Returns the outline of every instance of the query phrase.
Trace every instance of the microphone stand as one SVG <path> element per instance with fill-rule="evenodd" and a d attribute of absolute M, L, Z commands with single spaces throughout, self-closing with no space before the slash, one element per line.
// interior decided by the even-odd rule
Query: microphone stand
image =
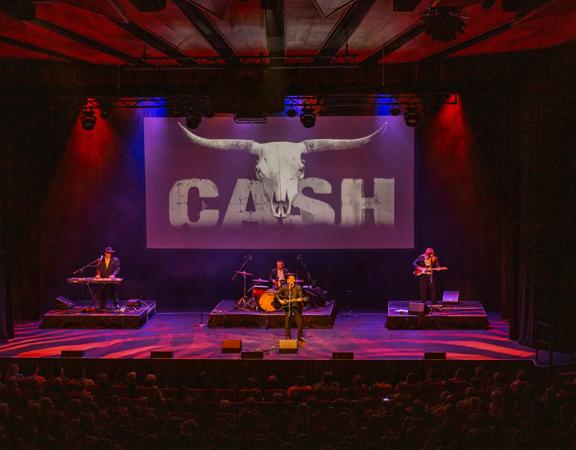
<path fill-rule="evenodd" d="M 303 258 L 301 256 L 297 259 L 300 264 L 306 273 L 306 276 L 308 285 L 314 285 L 311 274 L 304 262 Z"/>
<path fill-rule="evenodd" d="M 100 261 L 101 257 L 96 258 L 96 259 L 82 267 L 76 270 L 72 273 L 74 275 L 79 273 L 83 273 L 84 270 L 90 267 L 95 267 L 99 261 Z"/>
<path fill-rule="evenodd" d="M 90 312 L 91 308 L 95 308 L 96 301 L 96 297 L 91 288 L 89 283 L 85 283 L 87 288 L 91 299 L 90 304 L 87 308 L 83 308 L 82 312 Z M 102 257 L 99 257 L 82 267 L 74 271 L 73 275 L 79 274 L 83 275 L 84 270 L 90 267 L 96 267 L 98 263 Z M 84 285 L 84 283 L 81 284 Z"/>
<path fill-rule="evenodd" d="M 244 271 L 243 270 L 248 263 L 252 259 L 250 255 L 246 255 L 241 265 L 235 272 L 231 279 L 231 281 L 234 281 L 238 275 L 238 272 Z"/>
<path fill-rule="evenodd" d="M 200 323 L 197 324 L 198 327 L 204 327 L 205 325 L 203 321 L 204 303 L 204 297 L 206 290 L 203 280 L 203 275 L 200 275 L 199 278 L 201 286 L 201 291 L 200 289 L 201 294 L 200 303 Z"/>

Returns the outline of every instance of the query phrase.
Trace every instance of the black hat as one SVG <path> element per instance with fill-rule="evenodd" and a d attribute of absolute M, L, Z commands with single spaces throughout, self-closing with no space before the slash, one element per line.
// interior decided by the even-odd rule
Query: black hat
<path fill-rule="evenodd" d="M 103 253 L 115 253 L 114 249 L 111 247 L 110 246 L 106 247 L 103 251 Z"/>

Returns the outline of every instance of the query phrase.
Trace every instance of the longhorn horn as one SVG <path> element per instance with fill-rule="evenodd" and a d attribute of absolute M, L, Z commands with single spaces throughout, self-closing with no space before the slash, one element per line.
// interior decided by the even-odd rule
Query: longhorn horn
<path fill-rule="evenodd" d="M 389 123 L 385 122 L 384 124 L 371 134 L 367 136 L 355 139 L 312 139 L 303 141 L 306 148 L 306 153 L 310 153 L 320 151 L 332 151 L 353 149 L 370 143 L 374 137 L 380 133 L 385 131 Z"/>
<path fill-rule="evenodd" d="M 248 152 L 253 154 L 257 154 L 257 144 L 254 140 L 234 139 L 210 139 L 201 137 L 188 130 L 182 123 L 178 122 L 178 124 L 182 129 L 188 138 L 195 144 L 204 148 L 218 150 L 224 150 L 226 151 L 231 150 Z"/>

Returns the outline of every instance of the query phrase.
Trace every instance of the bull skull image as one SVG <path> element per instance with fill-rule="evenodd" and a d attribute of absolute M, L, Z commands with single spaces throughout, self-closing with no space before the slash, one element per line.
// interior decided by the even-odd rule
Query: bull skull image
<path fill-rule="evenodd" d="M 253 140 L 237 139 L 209 139 L 198 136 L 179 123 L 186 136 L 196 145 L 206 149 L 248 152 L 258 157 L 255 169 L 257 179 L 262 182 L 265 194 L 270 201 L 270 206 L 275 217 L 284 218 L 290 215 L 293 201 L 298 193 L 298 180 L 304 178 L 304 162 L 301 157 L 307 153 L 322 151 L 334 151 L 354 149 L 370 143 L 375 136 L 386 129 L 387 122 L 369 136 L 353 139 L 310 139 L 295 143 L 282 141 L 264 143 L 260 143 Z"/>

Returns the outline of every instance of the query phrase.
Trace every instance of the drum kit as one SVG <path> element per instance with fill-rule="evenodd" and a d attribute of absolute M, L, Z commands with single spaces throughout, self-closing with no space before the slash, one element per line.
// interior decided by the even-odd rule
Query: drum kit
<path fill-rule="evenodd" d="M 255 311 L 270 312 L 268 313 L 279 311 L 278 302 L 275 301 L 276 297 L 277 289 L 273 284 L 271 280 L 260 278 L 254 278 L 251 280 L 252 286 L 247 289 L 247 279 L 254 274 L 241 270 L 234 273 L 243 278 L 243 295 L 234 306 L 237 309 L 242 309 Z M 311 308 L 324 306 L 326 300 L 324 291 L 317 287 L 309 286 L 303 286 L 304 293 L 309 299 L 305 307 Z M 296 279 L 296 283 L 302 284 L 303 280 Z M 318 293 L 323 291 L 324 295 Z"/>

